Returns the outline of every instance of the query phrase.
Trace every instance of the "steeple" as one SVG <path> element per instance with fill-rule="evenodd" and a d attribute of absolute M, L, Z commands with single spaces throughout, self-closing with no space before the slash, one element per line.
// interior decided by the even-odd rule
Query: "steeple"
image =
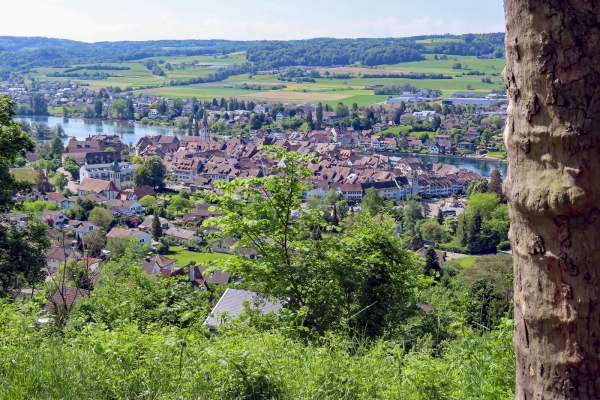
<path fill-rule="evenodd" d="M 201 140 L 209 140 L 210 138 L 210 132 L 209 127 L 207 121 L 207 116 L 205 112 L 202 122 L 200 126 L 200 130 L 199 135 Z"/>
<path fill-rule="evenodd" d="M 120 191 L 121 188 L 121 184 L 120 175 L 121 169 L 117 161 L 115 160 L 113 164 L 109 173 L 110 180 L 111 180 Z"/>

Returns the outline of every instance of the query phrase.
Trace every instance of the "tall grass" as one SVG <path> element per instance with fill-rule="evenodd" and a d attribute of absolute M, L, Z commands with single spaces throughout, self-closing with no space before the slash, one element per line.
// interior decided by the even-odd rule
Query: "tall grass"
<path fill-rule="evenodd" d="M 77 332 L 56 332 L 51 328 L 35 326 L 34 316 L 17 309 L 14 305 L 0 305 L 0 399 L 323 399 L 511 399 L 513 395 L 515 369 L 510 327 L 482 335 L 470 335 L 449 344 L 443 349 L 418 348 L 406 354 L 401 343 L 381 340 L 372 344 L 333 335 L 312 343 L 291 339 L 279 331 L 259 332 L 249 328 L 212 335 L 202 328 L 191 329 L 184 340 L 184 330 L 176 328 L 149 329 L 142 333 L 132 324 L 109 331 L 95 323 Z M 179 368 L 179 356 L 182 345 L 184 349 L 181 372 Z"/>

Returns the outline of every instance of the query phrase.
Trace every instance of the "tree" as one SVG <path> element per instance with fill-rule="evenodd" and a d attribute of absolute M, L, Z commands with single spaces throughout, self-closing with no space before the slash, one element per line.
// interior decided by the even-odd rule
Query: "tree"
<path fill-rule="evenodd" d="M 418 199 L 410 199 L 405 207 L 402 221 L 403 225 L 403 232 L 406 232 L 410 236 L 416 235 L 417 231 L 417 223 L 424 219 Z"/>
<path fill-rule="evenodd" d="M 190 200 L 186 199 L 181 196 L 177 195 L 173 196 L 172 196 L 169 202 L 167 209 L 170 210 L 174 211 L 175 213 L 179 213 L 183 211 L 191 208 L 191 204 Z"/>
<path fill-rule="evenodd" d="M 108 232 L 110 228 L 114 221 L 114 216 L 105 209 L 101 207 L 96 207 L 91 210 L 88 217 L 88 220 L 106 232 Z"/>
<path fill-rule="evenodd" d="M 436 251 L 434 247 L 430 247 L 426 250 L 425 259 L 425 267 L 424 269 L 425 275 L 432 277 L 437 281 L 441 280 L 441 275 L 442 271 L 439 262 L 438 256 Z"/>
<path fill-rule="evenodd" d="M 414 256 L 406 250 L 401 240 L 395 236 L 396 224 L 388 218 L 382 217 L 373 218 L 366 213 L 356 217 L 353 229 L 340 235 L 323 236 L 321 240 L 310 240 L 310 232 L 317 227 L 330 228 L 319 214 L 301 206 L 302 193 L 310 188 L 304 183 L 313 175 L 305 165 L 312 160 L 312 156 L 286 151 L 280 147 L 263 147 L 266 156 L 277 161 L 277 173 L 262 178 L 240 178 L 230 182 L 220 181 L 216 184 L 223 194 L 211 194 L 211 200 L 217 202 L 222 216 L 204 222 L 222 227 L 222 236 L 237 238 L 236 248 L 254 248 L 262 256 L 254 259 L 234 255 L 225 261 L 224 268 L 237 276 L 243 276 L 245 281 L 259 292 L 286 300 L 288 310 L 302 313 L 302 323 L 310 334 L 321 335 L 329 329 L 348 329 L 349 333 L 372 337 L 380 335 L 406 317 L 410 305 L 414 304 L 413 293 L 420 278 Z M 292 216 L 292 211 L 297 211 L 297 216 Z"/>
<path fill-rule="evenodd" d="M 63 162 L 63 166 L 64 170 L 70 173 L 72 178 L 76 181 L 79 180 L 79 173 L 80 167 L 78 163 L 73 156 L 67 156 Z"/>
<path fill-rule="evenodd" d="M 96 256 L 100 251 L 106 244 L 106 231 L 96 229 L 87 233 L 82 236 L 82 242 L 87 250 L 87 254 L 92 257 Z"/>
<path fill-rule="evenodd" d="M 36 188 L 36 189 L 42 193 L 45 193 L 50 192 L 54 190 L 53 186 L 50 183 L 47 176 L 47 171 L 38 168 L 35 182 Z"/>
<path fill-rule="evenodd" d="M 341 117 L 346 117 L 350 115 L 348 107 L 346 107 L 343 103 L 339 102 L 336 106 L 335 108 L 335 112 L 336 116 Z"/>
<path fill-rule="evenodd" d="M 132 164 L 142 165 L 144 161 L 142 157 L 140 156 L 134 156 L 131 161 Z"/>
<path fill-rule="evenodd" d="M 167 170 L 160 157 L 156 156 L 151 156 L 145 160 L 144 165 L 146 168 L 150 177 L 150 182 L 148 185 L 154 188 L 163 188 Z"/>
<path fill-rule="evenodd" d="M 496 167 L 492 172 L 490 175 L 490 180 L 487 186 L 487 192 L 490 193 L 496 193 L 499 188 L 501 188 L 502 182 L 502 180 L 500 172 L 498 167 Z"/>
<path fill-rule="evenodd" d="M 323 118 L 323 108 L 321 103 L 319 103 L 316 110 L 315 127 L 317 130 L 321 129 Z"/>
<path fill-rule="evenodd" d="M 444 223 L 444 218 L 442 212 L 441 205 L 438 209 L 437 220 L 438 224 L 443 225 Z"/>
<path fill-rule="evenodd" d="M 161 238 L 163 234 L 163 230 L 160 223 L 160 217 L 157 215 L 154 216 L 150 218 L 153 218 L 151 228 L 151 232 L 152 238 L 156 241 L 157 241 Z"/>
<path fill-rule="evenodd" d="M 96 99 L 94 102 L 94 109 L 95 115 L 97 118 L 101 118 L 103 115 L 103 101 L 100 99 Z"/>
<path fill-rule="evenodd" d="M 64 146 L 62 141 L 58 135 L 54 135 L 51 140 L 50 145 L 50 151 L 53 156 L 60 156 L 65 150 Z"/>
<path fill-rule="evenodd" d="M 11 295 L 13 291 L 28 286 L 32 286 L 39 282 L 43 281 L 44 275 L 42 270 L 46 265 L 45 257 L 43 253 L 49 246 L 49 241 L 45 233 L 47 226 L 43 223 L 30 223 L 24 228 L 19 227 L 0 216 L 0 222 L 3 226 L 0 230 L 0 297 L 5 297 Z M 23 132 L 21 124 L 13 120 L 14 114 L 13 107 L 15 102 L 7 96 L 0 96 L 0 213 L 9 212 L 15 205 L 13 198 L 13 191 L 27 192 L 31 190 L 30 183 L 17 181 L 9 172 L 9 167 L 14 164 L 17 157 L 24 155 L 25 151 L 33 151 L 34 145 L 27 133 Z"/>
<path fill-rule="evenodd" d="M 371 215 L 374 216 L 380 213 L 383 209 L 385 205 L 385 200 L 377 191 L 374 187 L 370 187 L 366 192 L 362 200 L 362 209 L 366 211 Z"/>
<path fill-rule="evenodd" d="M 441 242 L 445 234 L 445 231 L 441 225 L 437 221 L 433 220 L 429 220 L 424 222 L 420 226 L 420 232 L 423 238 L 427 240 L 432 240 L 436 242 Z"/>
<path fill-rule="evenodd" d="M 59 191 L 62 191 L 65 186 L 66 186 L 68 182 L 64 174 L 60 172 L 58 172 L 54 175 L 53 182 L 54 180 L 54 185 L 57 187 Z"/>
<path fill-rule="evenodd" d="M 510 209 L 511 223 L 510 237 L 515 265 L 514 299 L 515 343 L 517 366 L 516 398 L 600 398 L 597 336 L 600 329 L 599 307 L 595 306 L 600 298 L 600 276 L 595 262 L 600 256 L 600 230 L 598 226 L 598 205 L 600 201 L 599 171 L 600 135 L 595 123 L 600 113 L 600 94 L 593 88 L 600 66 L 595 56 L 600 52 L 600 43 L 595 40 L 600 12 L 600 3 L 577 0 L 554 2 L 506 0 L 507 35 L 506 40 L 507 65 L 504 74 L 509 100 L 509 123 L 504 134 L 507 145 L 508 172 L 504 187 Z"/>
<path fill-rule="evenodd" d="M 152 182 L 152 178 L 148 169 L 145 165 L 140 165 L 135 171 L 133 175 L 133 183 L 136 188 L 143 186 L 150 186 Z"/>

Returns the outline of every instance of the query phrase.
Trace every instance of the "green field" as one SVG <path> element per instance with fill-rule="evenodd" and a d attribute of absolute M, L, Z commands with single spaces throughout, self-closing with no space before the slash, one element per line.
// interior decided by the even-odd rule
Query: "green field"
<path fill-rule="evenodd" d="M 10 170 L 11 173 L 17 180 L 22 181 L 27 181 L 33 183 L 35 183 L 38 172 L 30 168 L 15 168 Z"/>
<path fill-rule="evenodd" d="M 170 252 L 164 256 L 174 260 L 175 260 L 175 266 L 180 267 L 188 265 L 191 261 L 195 261 L 197 266 L 198 265 L 218 260 L 223 260 L 231 257 L 230 255 L 218 253 L 201 253 L 188 251 L 183 248 L 179 246 L 174 246 L 170 248 Z"/>
<path fill-rule="evenodd" d="M 351 67 L 324 69 L 320 72 L 352 74 L 351 79 L 318 79 L 313 83 L 299 83 L 278 81 L 276 75 L 256 75 L 251 79 L 245 74 L 233 76 L 224 81 L 182 86 L 163 86 L 172 80 L 196 78 L 214 73 L 215 69 L 224 65 L 246 62 L 245 53 L 240 52 L 222 56 L 189 56 L 153 57 L 152 59 L 165 61 L 160 65 L 167 77 L 154 76 L 144 65 L 145 60 L 127 62 L 120 64 L 107 64 L 130 66 L 130 70 L 109 70 L 103 71 L 117 76 L 103 80 L 87 80 L 90 89 L 95 90 L 108 86 L 133 87 L 136 93 L 150 93 L 166 97 L 196 98 L 206 100 L 223 97 L 236 97 L 246 100 L 287 103 L 320 102 L 331 105 L 341 102 L 347 105 L 356 103 L 360 106 L 384 102 L 388 96 L 375 96 L 372 91 L 363 88 L 373 85 L 400 85 L 408 83 L 419 88 L 441 89 L 443 97 L 458 91 L 471 91 L 487 94 L 503 85 L 500 75 L 505 65 L 505 59 L 480 60 L 474 57 L 460 56 L 448 56 L 448 60 L 435 60 L 433 55 L 427 54 L 424 61 L 385 65 L 375 68 Z M 443 79 L 361 78 L 362 74 L 410 73 L 418 73 L 451 75 L 454 79 Z M 39 68 L 29 76 L 42 80 L 70 80 L 68 78 L 47 77 L 46 74 L 53 72 L 64 72 L 65 68 Z M 243 90 L 239 87 L 244 84 L 262 86 L 262 90 Z M 479 71 L 486 75 L 461 75 L 469 71 Z M 282 84 L 287 87 L 282 90 L 271 90 L 271 87 Z M 170 71 L 164 67 L 170 62 L 174 69 Z M 455 63 L 461 63 L 461 69 L 452 69 Z M 138 89 L 147 86 L 161 86 L 153 89 Z M 484 83 L 481 78 L 490 78 L 492 83 Z M 196 63 L 217 65 L 188 65 L 192 62 Z M 77 78 L 71 78 L 70 81 L 82 81 Z M 229 88 L 223 86 L 234 86 Z"/>

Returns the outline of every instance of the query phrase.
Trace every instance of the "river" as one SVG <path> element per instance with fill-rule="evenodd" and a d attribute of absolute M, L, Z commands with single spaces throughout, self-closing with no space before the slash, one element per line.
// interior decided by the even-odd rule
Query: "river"
<path fill-rule="evenodd" d="M 46 116 L 34 116 L 32 117 L 17 117 L 16 120 L 26 120 L 30 122 L 46 122 L 51 128 L 61 122 L 67 135 L 82 140 L 89 136 L 98 134 L 113 135 L 113 134 L 121 136 L 123 142 L 127 144 L 133 143 L 135 145 L 141 137 L 148 135 L 152 136 L 159 135 L 176 135 L 180 136 L 187 133 L 177 129 L 152 126 L 146 126 L 137 124 L 113 122 L 101 120 L 87 120 L 70 118 L 64 119 L 60 117 Z M 407 157 L 416 158 L 425 163 L 431 162 L 436 163 L 452 164 L 460 168 L 465 168 L 473 171 L 483 176 L 488 177 L 493 169 L 498 167 L 503 177 L 505 177 L 507 172 L 507 163 L 499 161 L 476 159 L 463 157 L 414 155 L 406 153 L 385 152 L 386 155 L 407 158 Z M 65 144 L 70 140 L 67 137 Z"/>

